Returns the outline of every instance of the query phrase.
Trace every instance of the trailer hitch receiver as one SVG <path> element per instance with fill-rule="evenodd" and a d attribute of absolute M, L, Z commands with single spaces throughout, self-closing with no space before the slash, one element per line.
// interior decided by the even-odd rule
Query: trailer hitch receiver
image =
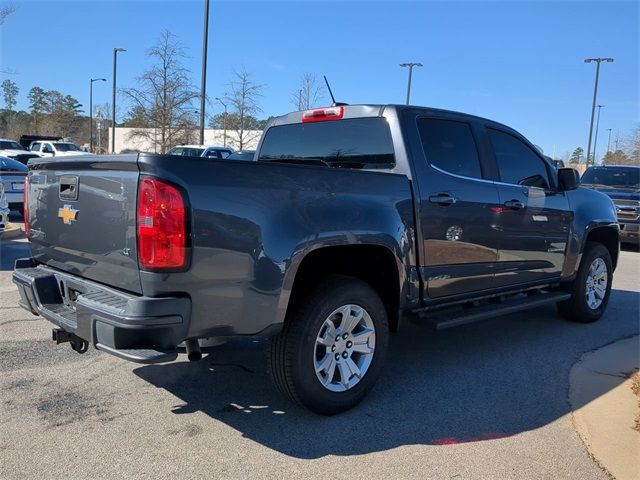
<path fill-rule="evenodd" d="M 52 329 L 52 339 L 58 344 L 69 342 L 73 350 L 80 354 L 85 353 L 88 349 L 89 345 L 87 341 L 83 339 L 72 333 L 66 331 L 62 329 Z"/>

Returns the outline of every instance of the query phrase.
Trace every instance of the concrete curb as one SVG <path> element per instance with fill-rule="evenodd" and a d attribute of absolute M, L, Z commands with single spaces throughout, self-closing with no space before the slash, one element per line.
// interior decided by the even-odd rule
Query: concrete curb
<path fill-rule="evenodd" d="M 572 408 L 573 424 L 590 454 L 599 465 L 618 480 L 637 479 L 640 471 L 640 432 L 633 430 L 634 422 L 638 407 L 638 400 L 631 390 L 629 375 L 640 367 L 640 361 L 638 357 L 640 337 L 636 335 L 613 343 L 584 355 L 572 368 L 570 376 L 570 391 L 569 398 Z"/>
<path fill-rule="evenodd" d="M 22 229 L 19 226 L 9 223 L 5 229 L 0 233 L 0 239 L 5 240 L 14 239 L 20 237 L 23 233 Z"/>

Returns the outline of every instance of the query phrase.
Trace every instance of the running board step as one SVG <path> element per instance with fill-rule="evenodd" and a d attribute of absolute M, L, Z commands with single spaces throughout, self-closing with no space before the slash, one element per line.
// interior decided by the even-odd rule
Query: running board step
<path fill-rule="evenodd" d="M 491 304 L 472 308 L 462 311 L 443 311 L 433 315 L 423 314 L 428 322 L 431 323 L 436 330 L 442 330 L 488 319 L 551 303 L 555 303 L 569 299 L 572 295 L 562 292 L 553 292 L 533 295 L 524 297 L 519 296 L 515 298 L 496 304 Z"/>

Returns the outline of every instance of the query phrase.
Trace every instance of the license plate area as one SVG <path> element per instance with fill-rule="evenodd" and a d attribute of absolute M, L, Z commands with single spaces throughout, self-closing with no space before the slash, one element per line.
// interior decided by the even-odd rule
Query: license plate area
<path fill-rule="evenodd" d="M 17 191 L 23 191 L 24 189 L 24 183 L 14 183 L 16 182 L 12 183 L 12 190 Z"/>

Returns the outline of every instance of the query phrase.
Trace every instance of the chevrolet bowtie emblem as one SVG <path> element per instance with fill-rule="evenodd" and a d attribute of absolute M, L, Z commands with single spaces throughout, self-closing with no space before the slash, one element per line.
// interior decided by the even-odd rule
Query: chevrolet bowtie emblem
<path fill-rule="evenodd" d="M 75 209 L 69 205 L 64 205 L 64 207 L 58 210 L 58 218 L 62 218 L 64 225 L 69 225 L 73 222 L 76 221 L 79 210 Z"/>

